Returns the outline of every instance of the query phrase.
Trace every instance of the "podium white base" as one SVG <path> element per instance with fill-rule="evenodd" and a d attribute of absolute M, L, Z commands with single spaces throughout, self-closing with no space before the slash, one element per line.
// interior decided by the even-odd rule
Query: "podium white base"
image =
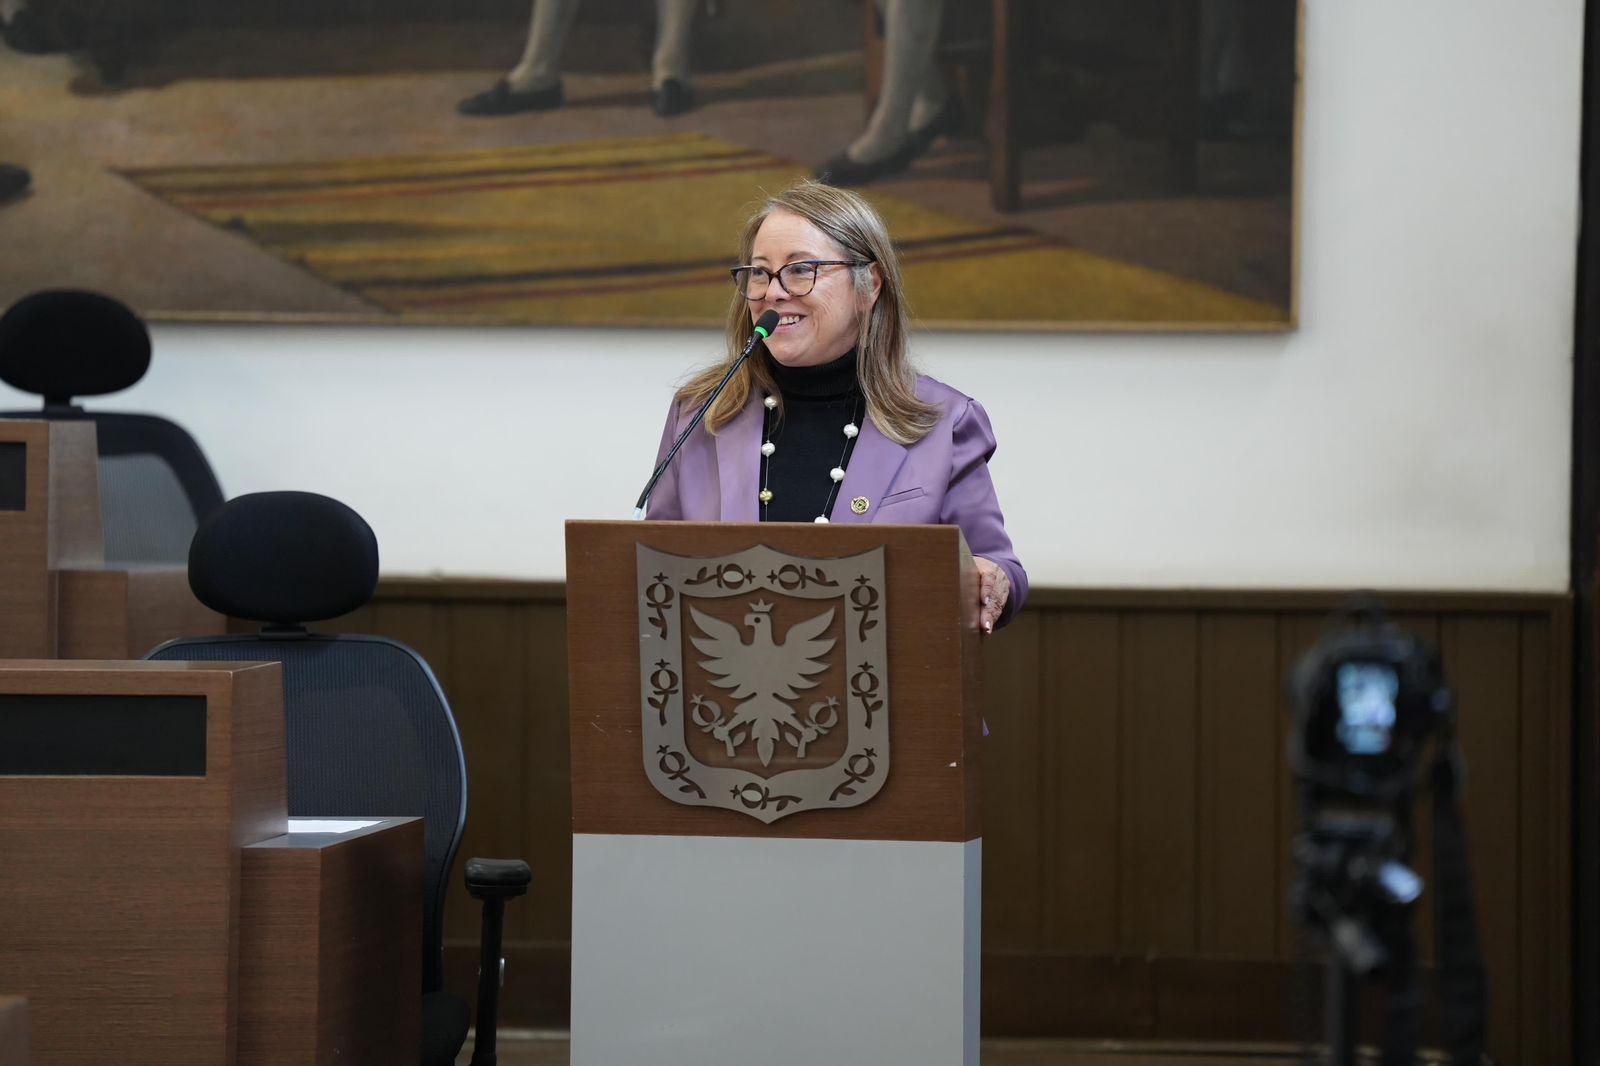
<path fill-rule="evenodd" d="M 571 1066 L 978 1066 L 981 839 L 967 843 L 577 834 L 574 838 Z"/>

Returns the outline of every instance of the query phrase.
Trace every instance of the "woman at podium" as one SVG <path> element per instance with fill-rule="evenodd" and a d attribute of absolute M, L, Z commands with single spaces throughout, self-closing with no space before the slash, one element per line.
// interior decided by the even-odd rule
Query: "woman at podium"
<path fill-rule="evenodd" d="M 705 521 L 868 522 L 959 526 L 980 568 L 980 622 L 986 632 L 1008 621 L 1026 597 L 1027 579 L 1010 540 L 986 464 L 997 446 L 987 415 L 977 400 L 914 370 L 908 357 L 908 313 L 898 258 L 882 219 L 863 198 L 847 190 L 807 181 L 767 200 L 748 222 L 741 239 L 728 324 L 729 355 L 693 376 L 675 395 L 656 462 L 659 470 L 681 434 L 704 406 L 704 420 L 690 433 L 651 491 L 648 512 L 651 519 Z M 761 316 L 776 312 L 776 327 L 740 364 Z"/>

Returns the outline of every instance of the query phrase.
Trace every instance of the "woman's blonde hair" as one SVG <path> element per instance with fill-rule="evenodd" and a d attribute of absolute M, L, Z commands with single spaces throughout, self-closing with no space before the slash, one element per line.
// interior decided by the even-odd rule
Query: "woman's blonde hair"
<path fill-rule="evenodd" d="M 864 263 L 850 270 L 858 301 L 864 304 L 871 296 L 871 265 L 876 265 L 881 281 L 879 294 L 868 313 L 861 315 L 857 346 L 857 373 L 869 416 L 884 436 L 906 446 L 919 440 L 938 422 L 938 409 L 915 396 L 916 375 L 908 359 L 908 315 L 898 258 L 884 223 L 874 208 L 858 194 L 814 181 L 806 181 L 767 199 L 749 219 L 741 237 L 738 263 L 749 264 L 755 236 L 766 219 L 776 211 L 788 211 L 808 221 L 842 248 L 846 257 Z M 727 317 L 728 354 L 722 361 L 695 374 L 678 392 L 679 399 L 692 408 L 705 401 L 754 333 L 747 299 L 735 291 Z M 756 385 L 779 396 L 765 348 L 754 351 L 706 414 L 705 425 L 713 435 L 743 409 Z"/>

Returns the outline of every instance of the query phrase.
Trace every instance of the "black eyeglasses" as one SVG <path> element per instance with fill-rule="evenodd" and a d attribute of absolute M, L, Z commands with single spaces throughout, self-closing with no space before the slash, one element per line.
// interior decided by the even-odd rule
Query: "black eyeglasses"
<path fill-rule="evenodd" d="M 736 289 L 748 300 L 755 301 L 765 297 L 772 279 L 776 277 L 787 294 L 793 297 L 802 297 L 813 291 L 821 268 L 835 265 L 855 267 L 869 265 L 864 261 L 840 261 L 806 260 L 786 264 L 774 272 L 757 266 L 739 266 L 730 270 Z"/>

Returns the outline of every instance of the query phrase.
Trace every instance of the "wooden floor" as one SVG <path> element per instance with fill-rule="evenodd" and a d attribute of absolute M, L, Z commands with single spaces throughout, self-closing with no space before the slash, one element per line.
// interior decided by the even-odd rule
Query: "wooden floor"
<path fill-rule="evenodd" d="M 1089 1041 L 998 1039 L 982 1042 L 982 1066 L 1293 1066 L 1303 1061 L 1292 1048 L 1280 1046 L 1250 1047 L 1195 1044 L 1183 1045 Z M 565 1034 L 503 1034 L 499 1046 L 499 1066 L 569 1066 L 569 1044 Z M 457 1066 L 469 1066 L 470 1043 L 458 1060 Z"/>

